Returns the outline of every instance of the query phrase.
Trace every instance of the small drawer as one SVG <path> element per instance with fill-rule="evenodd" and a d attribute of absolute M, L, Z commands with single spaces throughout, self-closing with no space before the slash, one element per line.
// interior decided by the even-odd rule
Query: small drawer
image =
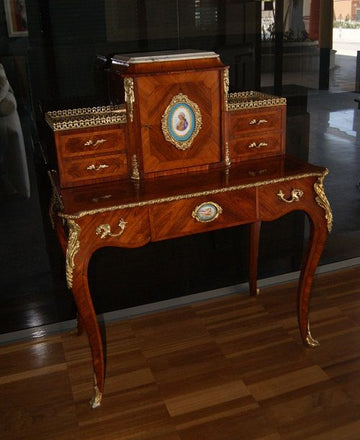
<path fill-rule="evenodd" d="M 256 192 L 255 187 L 243 190 L 233 191 L 223 194 L 217 194 L 187 199 L 155 205 L 150 208 L 150 220 L 152 235 L 152 240 L 156 241 L 165 239 L 172 238 L 234 226 L 256 220 Z"/>
<path fill-rule="evenodd" d="M 315 178 L 310 176 L 302 179 L 293 180 L 289 182 L 285 181 L 262 186 L 259 189 L 259 196 L 260 216 L 261 220 L 268 221 L 274 220 L 284 215 L 288 212 L 296 210 L 305 210 L 313 204 L 315 195 L 314 189 Z"/>
<path fill-rule="evenodd" d="M 71 131 L 57 133 L 56 140 L 58 151 L 62 158 L 66 158 L 80 155 L 82 156 L 108 153 L 114 151 L 124 151 L 125 147 L 125 133 L 123 128 L 116 128 L 118 129 L 91 130 Z"/>
<path fill-rule="evenodd" d="M 239 111 L 229 112 L 230 123 L 229 132 L 231 133 L 231 137 L 236 138 L 246 132 L 255 132 L 272 130 L 277 129 L 281 129 L 282 123 L 282 113 L 280 109 L 274 109 L 263 111 L 264 109 L 257 111 Z"/>
<path fill-rule="evenodd" d="M 127 175 L 127 164 L 126 155 L 118 153 L 113 155 L 105 155 L 100 157 L 96 156 L 83 158 L 77 158 L 62 161 L 59 171 L 60 171 L 60 182 L 62 187 L 67 187 L 90 183 L 91 181 L 100 180 L 108 180 L 112 178 L 116 179 Z"/>
<path fill-rule="evenodd" d="M 238 139 L 230 140 L 229 145 L 230 153 L 230 157 L 232 161 L 246 160 L 255 158 L 259 158 L 283 153 L 284 145 L 283 136 L 281 132 L 268 132 L 260 134 L 257 133 L 250 136 L 239 137 Z"/>

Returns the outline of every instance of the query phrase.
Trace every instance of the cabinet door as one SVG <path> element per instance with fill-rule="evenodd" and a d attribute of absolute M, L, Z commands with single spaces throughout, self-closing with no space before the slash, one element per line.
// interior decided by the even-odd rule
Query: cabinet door
<path fill-rule="evenodd" d="M 221 69 L 208 69 L 189 72 L 178 72 L 138 77 L 136 81 L 140 105 L 140 118 L 141 142 L 144 174 L 185 169 L 191 167 L 207 166 L 221 160 Z M 185 126 L 180 126 L 180 115 L 184 120 Z"/>

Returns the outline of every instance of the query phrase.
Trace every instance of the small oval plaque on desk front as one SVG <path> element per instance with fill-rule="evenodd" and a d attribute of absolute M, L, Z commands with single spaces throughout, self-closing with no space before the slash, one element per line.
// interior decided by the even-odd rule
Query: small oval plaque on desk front
<path fill-rule="evenodd" d="M 192 214 L 193 218 L 200 222 L 210 222 L 216 219 L 222 213 L 222 209 L 217 203 L 213 202 L 206 202 L 196 207 Z"/>

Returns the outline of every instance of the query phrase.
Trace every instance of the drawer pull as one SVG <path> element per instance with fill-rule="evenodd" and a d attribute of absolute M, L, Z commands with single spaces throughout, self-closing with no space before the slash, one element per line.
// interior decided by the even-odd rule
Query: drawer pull
<path fill-rule="evenodd" d="M 103 239 L 107 237 L 107 236 L 116 237 L 120 236 L 124 231 L 126 226 L 127 222 L 126 223 L 122 217 L 119 222 L 118 226 L 121 230 L 117 233 L 112 233 L 111 230 L 111 226 L 108 224 L 103 224 L 99 225 L 96 229 L 96 235 L 100 236 L 101 239 Z"/>
<path fill-rule="evenodd" d="M 264 142 L 261 142 L 257 144 L 256 142 L 252 142 L 252 143 L 248 145 L 248 147 L 249 149 L 254 148 L 260 148 L 268 146 L 268 143 Z"/>
<path fill-rule="evenodd" d="M 206 202 L 197 206 L 192 213 L 192 217 L 198 221 L 204 223 L 213 221 L 217 218 L 219 217 L 223 210 L 222 209 L 217 203 L 213 202 Z"/>
<path fill-rule="evenodd" d="M 84 143 L 84 146 L 89 146 L 96 147 L 101 144 L 107 141 L 106 139 L 99 139 L 94 142 L 92 139 L 89 140 Z"/>
<path fill-rule="evenodd" d="M 258 119 L 252 119 L 249 123 L 249 125 L 259 125 L 263 124 L 268 123 L 268 121 L 264 119 L 256 120 Z"/>
<path fill-rule="evenodd" d="M 86 168 L 89 171 L 98 171 L 102 169 L 108 168 L 110 166 L 106 164 L 101 164 L 97 166 L 94 164 L 92 164 L 90 165 Z"/>
<path fill-rule="evenodd" d="M 277 197 L 282 201 L 288 203 L 298 202 L 303 195 L 304 194 L 302 190 L 293 188 L 290 195 L 290 198 L 286 199 L 284 194 L 281 189 L 277 195 Z"/>

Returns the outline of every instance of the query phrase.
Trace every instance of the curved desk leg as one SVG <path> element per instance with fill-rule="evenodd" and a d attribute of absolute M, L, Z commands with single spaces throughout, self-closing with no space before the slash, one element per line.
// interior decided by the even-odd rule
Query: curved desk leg
<path fill-rule="evenodd" d="M 250 295 L 254 296 L 259 294 L 259 289 L 257 288 L 258 266 L 259 243 L 261 224 L 261 220 L 250 224 L 249 250 L 249 287 Z"/>
<path fill-rule="evenodd" d="M 321 219 L 309 216 L 310 222 L 310 233 L 307 251 L 304 256 L 298 286 L 298 318 L 300 331 L 304 346 L 313 347 L 320 345 L 318 341 L 312 337 L 310 330 L 309 315 L 309 305 L 310 293 L 315 272 L 325 244 L 328 235 L 328 231 L 325 222 Z"/>
<path fill-rule="evenodd" d="M 66 276 L 68 286 L 72 291 L 79 315 L 78 318 L 81 326 L 83 326 L 87 334 L 92 355 L 94 374 L 94 390 L 90 405 L 94 408 L 100 406 L 104 388 L 104 379 L 105 371 L 104 362 L 103 345 L 100 331 L 89 289 L 87 275 L 88 265 L 91 255 L 86 243 L 82 247 L 80 238 L 81 228 L 74 220 L 68 219 L 69 234 L 66 252 Z"/>

